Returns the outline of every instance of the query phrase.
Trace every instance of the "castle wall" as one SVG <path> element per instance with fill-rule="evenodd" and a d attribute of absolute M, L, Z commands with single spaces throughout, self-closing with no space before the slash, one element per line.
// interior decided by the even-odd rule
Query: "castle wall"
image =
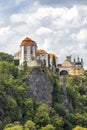
<path fill-rule="evenodd" d="M 58 64 L 58 57 L 56 57 L 56 67 Z"/>
<path fill-rule="evenodd" d="M 32 67 L 35 66 L 41 66 L 41 63 L 35 60 L 31 60 L 30 63 L 28 60 L 27 65 L 28 66 Z"/>
<path fill-rule="evenodd" d="M 33 52 L 32 56 L 35 58 L 36 56 L 36 46 L 33 46 L 32 50 Z"/>
<path fill-rule="evenodd" d="M 44 60 L 45 60 L 46 66 L 47 68 L 49 66 L 48 61 L 48 54 L 46 53 L 44 54 L 39 54 L 37 55 L 37 59 L 38 61 L 42 61 L 43 65 L 44 64 Z"/>
<path fill-rule="evenodd" d="M 45 54 L 46 66 L 47 68 L 49 66 L 48 61 L 48 54 Z"/>
<path fill-rule="evenodd" d="M 24 46 L 21 46 L 21 50 L 20 61 L 20 65 L 22 65 L 24 61 Z"/>
<path fill-rule="evenodd" d="M 17 52 L 14 56 L 14 60 L 20 60 L 20 57 L 18 53 Z"/>
<path fill-rule="evenodd" d="M 31 57 L 30 52 L 31 54 L 30 46 L 27 46 L 27 61 L 31 60 Z"/>
<path fill-rule="evenodd" d="M 51 66 L 56 66 L 57 67 L 58 64 L 58 58 L 57 57 L 50 57 L 49 60 L 50 63 L 49 63 Z M 54 60 L 56 60 L 54 61 Z M 55 63 L 54 63 L 55 62 Z"/>
<path fill-rule="evenodd" d="M 51 59 L 49 60 L 50 62 L 51 67 L 53 64 L 53 58 L 49 58 Z"/>

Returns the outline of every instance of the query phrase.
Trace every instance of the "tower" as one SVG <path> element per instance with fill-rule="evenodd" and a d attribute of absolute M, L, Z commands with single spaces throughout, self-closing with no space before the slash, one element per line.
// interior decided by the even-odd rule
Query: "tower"
<path fill-rule="evenodd" d="M 31 60 L 36 58 L 37 49 L 37 45 L 36 42 L 31 39 L 27 37 L 21 42 L 20 49 L 21 53 L 20 56 L 20 65 L 23 65 L 23 62 L 26 61 L 31 61 Z"/>

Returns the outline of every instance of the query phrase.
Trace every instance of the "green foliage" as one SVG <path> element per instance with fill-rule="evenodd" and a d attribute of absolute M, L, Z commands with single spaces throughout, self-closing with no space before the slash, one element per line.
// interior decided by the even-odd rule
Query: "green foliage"
<path fill-rule="evenodd" d="M 30 120 L 29 120 L 25 123 L 24 128 L 24 130 L 36 130 L 36 128 L 35 123 Z"/>
<path fill-rule="evenodd" d="M 19 66 L 19 60 L 14 60 L 14 64 L 17 66 Z"/>
<path fill-rule="evenodd" d="M 13 56 L 3 52 L 0 52 L 0 61 L 13 62 Z"/>
<path fill-rule="evenodd" d="M 24 103 L 23 116 L 25 121 L 30 120 L 28 119 L 32 120 L 34 117 L 34 107 L 32 99 L 26 99 L 25 98 Z"/>
<path fill-rule="evenodd" d="M 17 67 L 14 63 L 13 61 L 13 57 L 7 54 L 1 53 L 0 54 L 0 130 L 11 130 L 73 130 L 79 130 L 81 129 L 86 130 L 87 128 L 87 75 L 85 70 L 85 76 L 81 77 L 75 76 L 77 77 L 67 76 L 67 81 L 66 86 L 68 101 L 72 104 L 73 110 L 72 112 L 66 109 L 66 108 L 63 103 L 63 95 L 62 88 L 60 84 L 59 77 L 58 73 L 56 73 L 52 72 L 49 68 L 41 67 L 27 67 L 25 63 L 25 69 L 20 71 L 19 71 Z M 39 101 L 35 102 L 30 98 L 29 99 L 29 94 L 26 86 L 25 81 L 29 74 L 33 69 L 38 69 L 43 72 L 47 74 L 50 80 L 54 87 L 52 95 L 53 95 L 53 103 L 51 107 L 45 104 L 41 104 Z M 17 121 L 19 122 L 21 123 L 17 123 Z M 13 124 L 8 124 L 11 123 Z M 82 126 L 84 127 L 79 127 Z"/>
<path fill-rule="evenodd" d="M 61 130 L 61 128 L 64 124 L 63 118 L 58 115 L 60 114 L 57 114 L 55 110 L 52 108 L 50 110 L 50 121 L 53 126 L 55 126 L 56 130 L 59 129 L 57 130 Z"/>
<path fill-rule="evenodd" d="M 4 130 L 23 130 L 23 127 L 20 125 L 15 125 L 11 124 L 13 125 L 9 125 L 4 128 Z"/>
<path fill-rule="evenodd" d="M 34 60 L 34 56 L 31 56 L 31 60 Z"/>
<path fill-rule="evenodd" d="M 40 126 L 44 126 L 47 125 L 50 121 L 49 113 L 49 109 L 47 105 L 43 104 L 42 105 L 41 104 L 37 110 L 35 117 L 35 122 L 38 126 L 42 127 Z"/>
<path fill-rule="evenodd" d="M 76 126 L 73 130 L 87 130 L 87 128 L 84 128 L 80 126 Z"/>
<path fill-rule="evenodd" d="M 40 130 L 55 130 L 55 127 L 53 125 L 49 124 L 47 125 L 46 126 L 41 128 Z"/>

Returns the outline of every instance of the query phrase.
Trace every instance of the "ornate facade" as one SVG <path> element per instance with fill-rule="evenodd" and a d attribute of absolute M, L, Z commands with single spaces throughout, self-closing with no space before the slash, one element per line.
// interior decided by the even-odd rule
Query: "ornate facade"
<path fill-rule="evenodd" d="M 63 74 L 67 75 L 65 74 L 74 75 L 84 75 L 83 61 L 83 59 L 80 60 L 79 57 L 76 61 L 75 58 L 73 62 L 71 60 L 71 56 L 67 56 L 65 60 L 62 64 L 58 64 L 59 71 L 60 75 L 65 75 Z"/>

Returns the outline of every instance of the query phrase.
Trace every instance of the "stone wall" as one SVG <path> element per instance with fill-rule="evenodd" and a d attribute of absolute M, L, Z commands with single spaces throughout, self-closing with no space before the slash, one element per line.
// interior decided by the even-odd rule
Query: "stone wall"
<path fill-rule="evenodd" d="M 33 67 L 34 66 L 41 66 L 41 63 L 35 60 L 29 60 L 31 61 L 27 61 L 27 66 Z"/>

